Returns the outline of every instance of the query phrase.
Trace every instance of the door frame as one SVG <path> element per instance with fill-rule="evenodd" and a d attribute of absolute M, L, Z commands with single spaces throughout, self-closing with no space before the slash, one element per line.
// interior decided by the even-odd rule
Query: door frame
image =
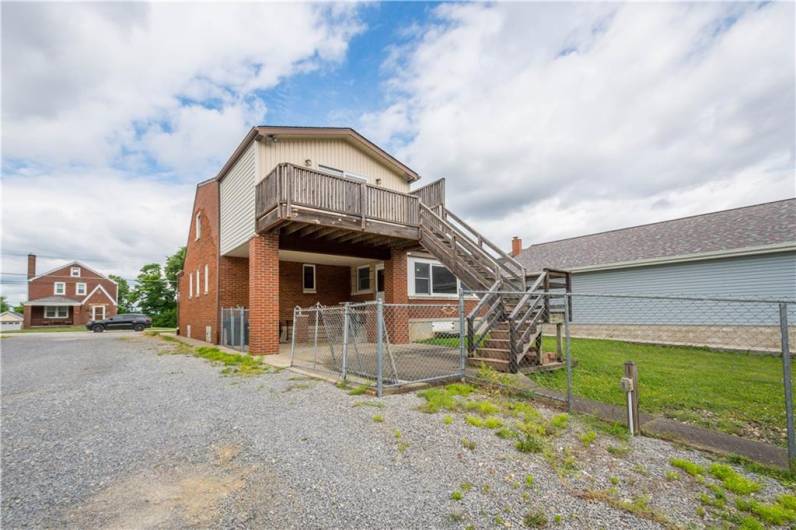
<path fill-rule="evenodd" d="M 91 311 L 92 319 L 92 320 L 105 320 L 107 314 L 105 305 L 92 305 L 91 307 L 92 313 Z M 97 319 L 96 316 L 96 312 L 97 308 L 101 308 L 102 310 L 102 317 L 101 319 Z"/>

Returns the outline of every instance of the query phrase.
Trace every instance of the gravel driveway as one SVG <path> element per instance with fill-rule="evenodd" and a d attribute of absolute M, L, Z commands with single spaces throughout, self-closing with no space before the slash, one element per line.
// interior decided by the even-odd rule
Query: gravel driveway
<path fill-rule="evenodd" d="M 591 448 L 584 448 L 574 433 L 555 442 L 555 450 L 580 444 L 573 457 L 584 465 L 574 476 L 560 477 L 541 454 L 523 454 L 488 430 L 469 426 L 461 414 L 448 426 L 441 415 L 418 412 L 422 399 L 412 394 L 375 398 L 351 395 L 328 383 L 310 380 L 288 370 L 251 377 L 223 376 L 217 366 L 191 356 L 159 354 L 170 347 L 159 339 L 124 333 L 87 334 L 67 333 L 2 338 L 2 528 L 34 527 L 129 528 L 155 527 L 380 528 L 451 528 L 508 526 L 521 527 L 528 512 L 543 512 L 552 528 L 658 528 L 658 523 L 582 493 L 614 487 L 619 498 L 650 490 L 654 506 L 678 524 L 698 523 L 690 484 L 685 479 L 661 489 L 670 456 L 680 455 L 702 463 L 706 458 L 653 439 L 634 439 L 630 456 L 613 457 L 604 449 L 615 443 L 602 434 Z M 778 483 L 764 477 L 767 489 L 782 490 Z M 464 490 L 463 500 L 451 500 L 453 490 Z M 473 450 L 463 447 L 463 437 L 475 443 Z M 532 487 L 525 484 L 527 474 L 534 477 Z"/>

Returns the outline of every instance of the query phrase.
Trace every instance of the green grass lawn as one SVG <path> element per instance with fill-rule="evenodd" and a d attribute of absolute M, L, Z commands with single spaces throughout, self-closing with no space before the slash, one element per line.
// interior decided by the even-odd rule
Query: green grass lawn
<path fill-rule="evenodd" d="M 625 403 L 623 392 L 619 388 L 619 381 L 623 374 L 624 361 L 634 361 L 638 367 L 640 408 L 643 412 L 656 413 L 730 433 L 783 445 L 785 441 L 785 417 L 781 359 L 770 356 L 712 351 L 700 348 L 649 345 L 607 340 L 572 339 L 572 356 L 578 362 L 573 371 L 573 390 L 576 395 L 607 403 L 621 405 Z M 564 391 L 566 387 L 566 371 L 559 370 L 548 373 L 532 374 L 531 378 L 542 386 Z M 554 339 L 545 337 L 545 351 L 555 351 Z"/>

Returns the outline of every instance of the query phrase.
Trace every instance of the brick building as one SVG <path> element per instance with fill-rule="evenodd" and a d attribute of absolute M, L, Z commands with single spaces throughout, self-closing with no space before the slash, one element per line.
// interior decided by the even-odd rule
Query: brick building
<path fill-rule="evenodd" d="M 221 317 L 221 308 L 248 308 L 249 350 L 255 354 L 279 353 L 280 339 L 285 342 L 295 306 L 326 305 L 373 300 L 381 296 L 386 303 L 455 302 L 460 284 L 456 277 L 419 244 L 418 222 L 410 207 L 417 208 L 418 196 L 410 194 L 410 184 L 421 178 L 412 170 L 350 128 L 259 127 L 253 128 L 215 178 L 198 183 L 179 288 L 179 334 L 218 344 L 226 333 Z"/>
<path fill-rule="evenodd" d="M 42 274 L 36 275 L 36 256 L 31 254 L 28 258 L 28 300 L 24 305 L 24 318 L 23 327 L 58 325 L 80 325 L 92 320 L 108 318 L 116 314 L 118 290 L 116 282 L 84 264 L 76 261 L 61 266 Z"/>

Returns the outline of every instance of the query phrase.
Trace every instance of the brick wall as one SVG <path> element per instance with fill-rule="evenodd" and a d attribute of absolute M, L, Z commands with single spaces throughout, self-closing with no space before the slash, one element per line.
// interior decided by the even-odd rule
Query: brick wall
<path fill-rule="evenodd" d="M 319 303 L 328 306 L 351 300 L 349 283 L 350 273 L 350 268 L 346 266 L 316 265 L 316 293 L 303 293 L 302 263 L 288 262 L 282 261 L 279 266 L 279 289 L 280 321 L 292 321 L 294 306 L 307 307 Z"/>
<path fill-rule="evenodd" d="M 205 341 L 207 325 L 211 327 L 211 342 L 218 342 L 218 255 L 218 183 L 213 181 L 197 186 L 191 219 L 183 271 L 180 281 L 180 298 L 178 320 L 180 334 L 187 337 L 189 324 L 192 338 Z M 196 239 L 195 216 L 200 213 L 200 238 Z M 205 292 L 206 265 L 208 291 Z M 199 283 L 197 296 L 197 270 L 199 270 Z M 189 293 L 191 282 L 193 283 L 193 293 Z"/>
<path fill-rule="evenodd" d="M 222 308 L 239 307 L 248 307 L 249 301 L 249 258 L 221 256 L 219 259 L 219 305 Z"/>
<path fill-rule="evenodd" d="M 277 287 L 279 280 L 279 239 L 277 234 L 267 234 L 253 236 L 249 241 L 249 352 L 256 355 L 267 354 L 279 353 L 279 291 Z"/>

